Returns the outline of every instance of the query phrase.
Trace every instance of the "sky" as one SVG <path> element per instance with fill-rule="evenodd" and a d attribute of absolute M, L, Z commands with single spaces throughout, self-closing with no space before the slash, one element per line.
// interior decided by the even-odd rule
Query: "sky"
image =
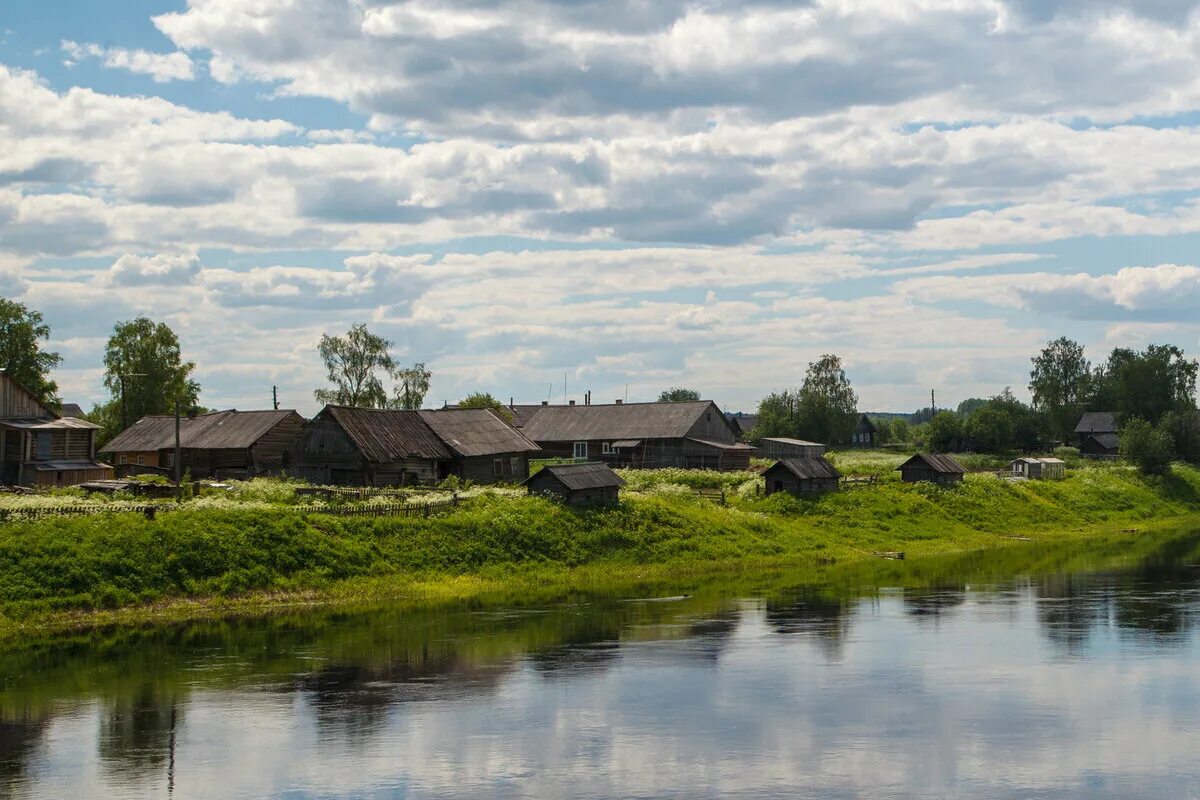
<path fill-rule="evenodd" d="M 282 405 L 310 414 L 325 376 L 315 345 L 359 321 L 395 342 L 396 359 L 432 369 L 431 407 L 479 389 L 506 400 L 651 400 L 666 386 L 691 386 L 728 409 L 752 411 L 765 393 L 800 384 L 807 364 L 826 352 L 840 354 L 864 410 L 916 410 L 937 390 L 939 407 L 1012 388 L 1025 397 L 1030 357 L 1052 337 L 1072 336 L 1098 361 L 1113 347 L 1169 342 L 1200 353 L 1200 3 L 1171 0 L 707 0 L 6 0 L 0 7 L 0 294 L 42 311 L 64 362 L 56 374 L 64 401 L 104 401 L 101 357 L 114 323 L 145 314 L 176 329 L 209 407 L 266 408 L 277 385 Z"/>

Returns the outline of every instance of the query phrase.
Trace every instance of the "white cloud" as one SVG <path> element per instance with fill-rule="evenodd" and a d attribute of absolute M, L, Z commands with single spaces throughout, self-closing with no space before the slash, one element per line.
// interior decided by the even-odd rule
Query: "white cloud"
<path fill-rule="evenodd" d="M 139 49 L 132 50 L 118 47 L 105 48 L 93 43 L 82 44 L 69 40 L 64 40 L 61 44 L 61 49 L 70 57 L 69 66 L 86 58 L 100 59 L 107 68 L 126 70 L 138 74 L 149 75 L 156 83 L 164 83 L 173 80 L 193 80 L 195 76 L 195 65 L 187 54 L 180 51 L 169 53 L 154 53 Z"/>
<path fill-rule="evenodd" d="M 200 272 L 201 268 L 200 258 L 194 253 L 167 254 L 162 253 L 147 257 L 126 253 L 116 260 L 107 273 L 112 283 L 122 286 L 140 286 L 150 284 L 157 284 L 177 286 L 191 282 Z"/>

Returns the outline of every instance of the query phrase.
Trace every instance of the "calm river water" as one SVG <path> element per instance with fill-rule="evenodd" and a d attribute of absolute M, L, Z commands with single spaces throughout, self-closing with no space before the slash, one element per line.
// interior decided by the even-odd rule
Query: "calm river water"
<path fill-rule="evenodd" d="M 1081 548 L 1023 548 L 999 554 L 830 568 L 817 583 L 774 574 L 651 589 L 636 596 L 578 596 L 552 601 L 299 615 L 84 636 L 0 655 L 0 797 L 31 798 L 675 798 L 1200 798 L 1200 533 Z"/>

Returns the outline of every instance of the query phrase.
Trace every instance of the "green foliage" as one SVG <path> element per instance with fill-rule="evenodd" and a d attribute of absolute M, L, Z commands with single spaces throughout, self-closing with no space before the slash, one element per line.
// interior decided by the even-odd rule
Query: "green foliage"
<path fill-rule="evenodd" d="M 1174 453 L 1174 443 L 1168 431 L 1139 418 L 1126 419 L 1120 433 L 1119 444 L 1121 457 L 1137 466 L 1144 474 L 1155 474 L 1164 472 L 1169 469 Z"/>
<path fill-rule="evenodd" d="M 183 361 L 178 337 L 167 325 L 141 317 L 131 321 L 117 323 L 107 343 L 104 356 L 105 374 L 104 383 L 113 396 L 107 409 L 96 414 L 98 424 L 111 425 L 116 421 L 121 426 L 114 431 L 106 427 L 100 437 L 105 440 L 144 416 L 174 413 L 175 401 L 179 402 L 182 409 L 187 410 L 197 406 L 201 386 L 190 377 L 196 364 Z"/>
<path fill-rule="evenodd" d="M 44 404 L 57 408 L 60 402 L 57 385 L 50 377 L 51 372 L 61 363 L 61 356 L 56 352 L 44 350 L 42 343 L 50 338 L 50 329 L 40 312 L 28 308 L 23 304 L 0 297 L 0 367 L 13 379 L 30 391 Z"/>
<path fill-rule="evenodd" d="M 662 403 L 675 402 L 693 402 L 702 400 L 700 393 L 696 390 L 679 387 L 673 387 L 661 392 L 658 398 L 658 402 Z"/>
<path fill-rule="evenodd" d="M 379 373 L 390 375 L 397 367 L 389 352 L 392 342 L 370 332 L 365 324 L 360 323 L 352 326 L 344 337 L 323 335 L 317 349 L 325 365 L 327 377 L 333 388 L 314 390 L 314 397 L 319 403 L 368 408 L 384 408 L 388 406 L 388 395 Z"/>
<path fill-rule="evenodd" d="M 937 413 L 927 425 L 926 436 L 928 447 L 937 451 L 944 451 L 955 449 L 963 434 L 961 421 L 956 413 L 948 411 L 943 411 Z"/>
<path fill-rule="evenodd" d="M 468 395 L 457 404 L 459 408 L 490 409 L 504 420 L 511 424 L 514 418 L 512 411 L 491 394 L 483 392 L 475 392 Z"/>
<path fill-rule="evenodd" d="M 1140 352 L 1125 348 L 1114 349 L 1102 369 L 1098 370 L 1094 377 L 1096 389 L 1092 402 L 1093 411 L 1118 411 L 1124 418 L 1138 417 L 1156 425 L 1168 411 L 1195 407 L 1198 365 L 1195 360 L 1186 358 L 1184 352 L 1176 346 L 1152 344 Z"/>
<path fill-rule="evenodd" d="M 397 368 L 392 376 L 396 379 L 395 396 L 391 406 L 396 408 L 408 410 L 418 410 L 423 406 L 425 398 L 428 393 L 432 374 L 423 362 L 418 362 L 407 368 Z"/>
<path fill-rule="evenodd" d="M 969 398 L 962 401 L 957 408 L 957 413 L 964 418 L 969 417 L 975 412 L 987 405 L 988 400 L 981 398 Z"/>
<path fill-rule="evenodd" d="M 1174 452 L 1177 458 L 1190 461 L 1194 463 L 1200 462 L 1200 412 L 1194 407 L 1182 407 L 1166 413 L 1159 426 L 1171 436 Z"/>
<path fill-rule="evenodd" d="M 858 419 L 857 398 L 836 355 L 825 354 L 816 362 L 810 363 L 801 388 L 772 393 L 761 401 L 758 411 L 759 419 L 754 433 L 755 438 L 772 437 L 796 438 L 829 444 L 848 441 Z"/>
<path fill-rule="evenodd" d="M 1032 359 L 1033 366 L 1030 377 L 1029 389 L 1032 395 L 1034 408 L 1045 414 L 1048 420 L 1051 434 L 1059 441 L 1069 441 L 1079 416 L 1086 404 L 1091 387 L 1091 363 L 1086 359 L 1083 346 L 1064 336 L 1047 344 L 1040 354 Z"/>

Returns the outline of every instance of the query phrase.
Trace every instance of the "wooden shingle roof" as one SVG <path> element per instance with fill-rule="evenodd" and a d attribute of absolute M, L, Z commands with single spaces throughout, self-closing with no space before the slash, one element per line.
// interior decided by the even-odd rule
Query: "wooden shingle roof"
<path fill-rule="evenodd" d="M 1076 427 L 1074 432 L 1078 434 L 1097 433 L 1117 433 L 1120 428 L 1117 412 L 1087 412 L 1082 415 Z"/>
<path fill-rule="evenodd" d="M 417 412 L 434 433 L 460 457 L 472 457 L 525 452 L 538 452 L 539 447 L 489 409 L 445 409 Z"/>
<path fill-rule="evenodd" d="M 596 488 L 624 487 L 625 481 L 608 466 L 601 463 L 582 463 L 580 464 L 562 464 L 545 466 L 540 472 L 536 473 L 524 482 L 528 484 L 544 472 L 551 476 L 566 488 L 575 491 Z"/>
<path fill-rule="evenodd" d="M 423 419 L 419 411 L 357 408 L 329 405 L 319 413 L 331 415 L 338 423 L 368 460 L 377 463 L 385 463 L 405 458 L 425 458 L 437 460 L 449 460 L 454 455 Z"/>
<path fill-rule="evenodd" d="M 180 445 L 184 448 L 199 450 L 208 449 L 243 449 L 251 447 L 276 426 L 291 416 L 300 416 L 293 410 L 240 411 L 227 410 L 180 419 Z M 101 451 L 105 453 L 130 452 L 146 452 L 170 448 L 175 445 L 175 420 L 173 415 L 152 415 L 140 419 L 105 445 Z"/>
<path fill-rule="evenodd" d="M 769 474 L 777 469 L 784 469 L 802 480 L 823 479 L 835 479 L 840 477 L 840 473 L 828 459 L 821 457 L 812 457 L 810 458 L 800 458 L 782 459 L 767 470 L 765 474 Z"/>
<path fill-rule="evenodd" d="M 946 474 L 965 474 L 966 470 L 960 463 L 948 454 L 918 453 L 898 467 L 897 470 L 902 470 L 911 466 L 918 466 L 923 464 L 935 472 Z"/>

